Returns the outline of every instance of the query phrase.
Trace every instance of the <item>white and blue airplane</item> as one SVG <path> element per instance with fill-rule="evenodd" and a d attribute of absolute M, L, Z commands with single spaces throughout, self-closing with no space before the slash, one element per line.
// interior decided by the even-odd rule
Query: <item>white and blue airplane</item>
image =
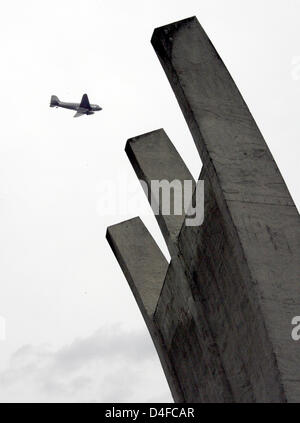
<path fill-rule="evenodd" d="M 75 103 L 63 102 L 59 100 L 57 96 L 53 95 L 51 96 L 50 107 L 60 107 L 73 110 L 76 110 L 76 115 L 75 113 L 74 117 L 79 117 L 83 115 L 88 115 L 92 114 L 96 111 L 99 111 L 103 109 L 98 105 L 96 104 L 90 104 L 87 94 L 84 94 L 80 103 Z"/>

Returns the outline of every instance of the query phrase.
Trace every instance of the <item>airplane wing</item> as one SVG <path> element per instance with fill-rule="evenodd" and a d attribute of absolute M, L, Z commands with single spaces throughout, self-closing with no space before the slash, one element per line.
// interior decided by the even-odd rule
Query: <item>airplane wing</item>
<path fill-rule="evenodd" d="M 79 108 L 74 116 L 75 117 L 79 117 L 85 114 L 86 114 L 87 110 L 82 108 Z"/>

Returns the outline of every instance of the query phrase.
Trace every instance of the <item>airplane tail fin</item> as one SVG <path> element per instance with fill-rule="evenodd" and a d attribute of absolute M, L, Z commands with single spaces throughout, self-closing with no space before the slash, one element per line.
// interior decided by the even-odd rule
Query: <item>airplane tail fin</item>
<path fill-rule="evenodd" d="M 51 96 L 50 107 L 54 107 L 59 105 L 59 100 L 57 96 L 53 95 Z"/>
<path fill-rule="evenodd" d="M 81 103 L 80 104 L 80 108 L 89 109 L 90 109 L 91 105 L 90 107 L 90 104 L 87 94 L 84 94 L 82 97 Z"/>

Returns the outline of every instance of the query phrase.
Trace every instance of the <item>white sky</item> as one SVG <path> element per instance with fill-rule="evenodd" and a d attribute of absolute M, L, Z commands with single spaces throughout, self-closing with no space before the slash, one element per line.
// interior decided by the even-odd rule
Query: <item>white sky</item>
<path fill-rule="evenodd" d="M 166 249 L 156 223 L 124 151 L 126 140 L 133 136 L 163 127 L 195 176 L 200 174 L 200 160 L 177 103 L 150 42 L 153 28 L 196 15 L 227 66 L 261 129 L 297 205 L 300 201 L 298 162 L 299 151 L 300 53 L 299 0 L 225 0 L 150 1 L 134 0 L 54 0 L 46 2 L 13 0 L 2 5 L 0 19 L 1 71 L 0 212 L 0 314 L 6 318 L 6 341 L 0 341 L 0 401 L 142 401 L 170 401 L 171 397 L 157 357 L 141 316 L 121 271 L 105 239 L 106 227 L 139 214 L 165 253 Z M 99 104 L 104 110 L 94 115 L 73 119 L 73 111 L 49 108 L 51 93 L 66 101 L 79 101 L 84 92 L 88 93 L 91 102 Z M 117 209 L 113 215 L 104 215 L 103 184 L 108 180 L 117 187 L 125 183 L 135 192 L 121 192 L 130 210 Z"/>

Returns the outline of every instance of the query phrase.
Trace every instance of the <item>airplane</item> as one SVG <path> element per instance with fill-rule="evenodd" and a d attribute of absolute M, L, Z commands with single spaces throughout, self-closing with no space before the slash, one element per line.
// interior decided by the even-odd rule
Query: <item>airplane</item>
<path fill-rule="evenodd" d="M 74 117 L 79 117 L 86 114 L 87 115 L 94 114 L 95 111 L 99 111 L 103 109 L 98 105 L 94 104 L 90 104 L 87 94 L 83 94 L 82 98 L 80 103 L 73 103 L 63 102 L 59 100 L 57 96 L 53 95 L 51 96 L 50 107 L 60 107 L 73 110 L 76 110 L 76 115 L 75 113 Z"/>

